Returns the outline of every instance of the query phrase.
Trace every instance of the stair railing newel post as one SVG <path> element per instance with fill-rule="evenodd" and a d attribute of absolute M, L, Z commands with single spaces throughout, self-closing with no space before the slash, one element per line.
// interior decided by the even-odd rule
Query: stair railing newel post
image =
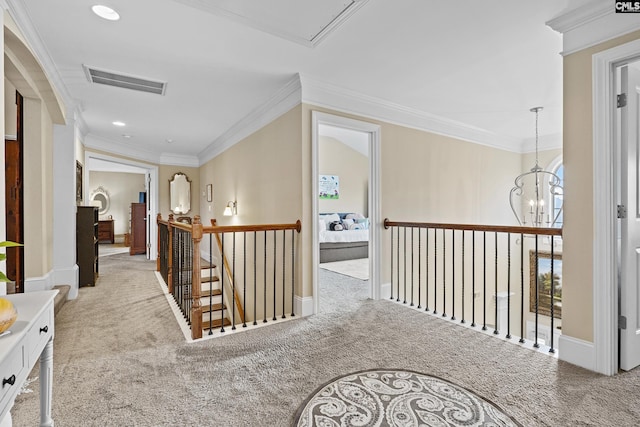
<path fill-rule="evenodd" d="M 192 339 L 197 339 L 202 338 L 202 310 L 200 298 L 201 298 L 201 274 L 200 251 L 200 244 L 203 234 L 203 227 L 200 216 L 196 215 L 194 218 L 192 226 L 192 240 L 193 244 L 192 263 L 192 295 L 191 318 L 191 333 Z"/>
<path fill-rule="evenodd" d="M 157 232 L 157 248 L 156 267 L 156 271 L 161 271 L 161 242 L 160 221 L 162 220 L 162 216 L 160 212 L 159 214 L 158 212 L 156 220 Z"/>
<path fill-rule="evenodd" d="M 167 230 L 168 228 L 168 244 L 167 248 L 168 266 L 168 275 L 167 273 L 168 281 L 167 285 L 168 287 L 168 292 L 173 295 L 174 290 L 173 265 L 173 257 L 174 239 L 173 226 L 174 218 L 173 213 L 169 215 Z"/>

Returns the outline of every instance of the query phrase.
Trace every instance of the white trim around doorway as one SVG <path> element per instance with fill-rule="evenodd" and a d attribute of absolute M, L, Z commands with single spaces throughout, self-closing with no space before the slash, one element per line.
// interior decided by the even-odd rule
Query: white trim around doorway
<path fill-rule="evenodd" d="M 149 217 L 154 222 L 149 228 L 148 244 L 149 252 L 149 259 L 154 261 L 157 257 L 157 227 L 153 225 L 159 211 L 158 198 L 159 191 L 158 182 L 159 171 L 157 166 L 126 159 L 106 155 L 89 151 L 85 151 L 85 156 L 83 173 L 84 191 L 83 199 L 87 200 L 90 185 L 89 178 L 89 160 L 90 158 L 111 162 L 117 164 L 131 166 L 145 170 L 150 177 L 151 182 L 149 186 L 147 182 L 149 194 L 147 198 L 150 202 L 147 207 Z"/>
<path fill-rule="evenodd" d="M 615 129 L 615 68 L 640 57 L 640 40 L 636 40 L 593 55 L 593 162 L 594 177 L 593 186 L 594 220 L 593 279 L 593 325 L 594 335 L 593 370 L 606 375 L 614 375 L 618 369 L 618 330 L 617 326 L 618 304 L 616 241 L 616 229 L 617 221 L 616 210 Z"/>
<path fill-rule="evenodd" d="M 318 128 L 320 124 L 344 128 L 357 131 L 369 133 L 369 183 L 368 196 L 370 225 L 369 258 L 369 266 L 370 298 L 375 299 L 380 299 L 382 295 L 380 280 L 380 255 L 382 220 L 381 216 L 380 181 L 381 157 L 380 153 L 381 137 L 381 130 L 380 125 L 316 111 L 312 111 L 312 209 L 312 218 L 318 218 L 319 213 L 318 202 L 318 180 L 319 168 L 318 163 L 319 159 L 318 146 L 319 141 Z M 319 262 L 318 221 L 314 220 L 312 224 L 312 249 L 313 315 L 317 313 L 319 308 L 318 277 Z"/>

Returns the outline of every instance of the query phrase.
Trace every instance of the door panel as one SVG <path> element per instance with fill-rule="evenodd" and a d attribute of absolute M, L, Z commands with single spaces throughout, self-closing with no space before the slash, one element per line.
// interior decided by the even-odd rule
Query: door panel
<path fill-rule="evenodd" d="M 620 247 L 620 315 L 626 318 L 626 329 L 620 329 L 620 368 L 624 370 L 630 370 L 640 365 L 640 206 L 640 198 L 639 194 L 640 186 L 640 136 L 638 129 L 640 122 L 639 118 L 640 92 L 640 71 L 632 67 L 624 66 L 621 70 L 621 85 L 627 96 L 627 105 L 619 109 L 621 130 L 620 167 L 621 171 L 620 184 L 620 190 L 621 204 L 627 207 L 626 217 L 621 218 L 620 223 L 621 240 Z"/>
<path fill-rule="evenodd" d="M 17 139 L 5 140 L 5 208 L 6 240 L 24 243 L 23 188 L 23 142 L 22 119 L 22 96 L 16 91 L 17 118 Z M 15 293 L 24 293 L 24 251 L 22 247 L 6 248 L 6 274 L 8 278 L 16 283 Z"/>

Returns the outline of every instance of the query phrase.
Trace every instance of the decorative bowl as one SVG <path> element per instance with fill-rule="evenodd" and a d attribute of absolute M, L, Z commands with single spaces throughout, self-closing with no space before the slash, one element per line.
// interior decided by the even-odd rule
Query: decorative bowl
<path fill-rule="evenodd" d="M 0 298 L 0 334 L 6 331 L 13 325 L 17 318 L 18 314 L 12 302 L 5 298 Z"/>

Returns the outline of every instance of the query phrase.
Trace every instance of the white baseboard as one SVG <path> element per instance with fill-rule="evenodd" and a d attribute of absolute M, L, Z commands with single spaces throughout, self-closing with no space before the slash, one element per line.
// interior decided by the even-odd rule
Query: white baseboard
<path fill-rule="evenodd" d="M 71 287 L 68 294 L 67 299 L 76 299 L 78 294 L 79 272 L 79 267 L 75 263 L 72 267 L 66 268 L 58 268 L 53 271 L 54 283 L 57 285 L 68 285 Z"/>
<path fill-rule="evenodd" d="M 49 290 L 53 289 L 54 285 L 52 270 L 42 277 L 30 278 L 26 278 L 24 288 L 25 292 L 41 291 L 45 290 Z"/>
<path fill-rule="evenodd" d="M 296 295 L 294 299 L 294 307 L 296 316 L 300 316 L 302 317 L 309 316 L 313 314 L 314 301 L 313 297 L 300 297 Z"/>
<path fill-rule="evenodd" d="M 559 339 L 558 346 L 559 359 L 592 371 L 596 371 L 596 365 L 595 348 L 593 343 L 565 335 L 561 335 Z"/>
<path fill-rule="evenodd" d="M 380 286 L 380 295 L 381 299 L 389 299 L 391 296 L 391 283 L 389 282 L 387 283 L 382 283 Z"/>

